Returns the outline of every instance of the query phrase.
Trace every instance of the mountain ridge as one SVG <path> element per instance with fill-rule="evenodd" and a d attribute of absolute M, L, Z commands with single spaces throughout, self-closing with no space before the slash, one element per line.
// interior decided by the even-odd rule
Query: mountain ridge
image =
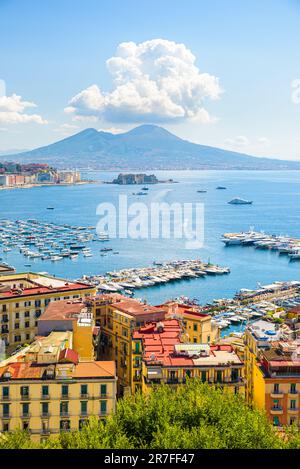
<path fill-rule="evenodd" d="M 193 143 L 177 136 L 162 127 L 156 125 L 144 124 L 123 133 L 115 134 L 90 128 L 85 129 L 75 134 L 48 145 L 33 150 L 20 153 L 0 156 L 0 160 L 14 160 L 20 162 L 43 162 L 62 167 L 91 167 L 97 169 L 138 170 L 207 169 L 300 169 L 300 162 L 258 157 L 214 147 Z"/>

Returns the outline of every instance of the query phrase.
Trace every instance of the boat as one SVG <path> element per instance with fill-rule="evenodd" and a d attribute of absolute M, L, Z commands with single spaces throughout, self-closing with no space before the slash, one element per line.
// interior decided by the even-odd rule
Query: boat
<path fill-rule="evenodd" d="M 223 186 L 219 186 L 215 189 L 220 190 L 226 190 L 227 188 Z"/>
<path fill-rule="evenodd" d="M 102 252 L 108 252 L 113 250 L 114 249 L 110 248 L 106 247 L 108 248 L 103 248 L 99 251 Z"/>
<path fill-rule="evenodd" d="M 197 193 L 207 193 L 207 190 L 197 190 Z"/>
<path fill-rule="evenodd" d="M 228 204 L 237 205 L 249 205 L 253 204 L 253 201 L 249 201 L 241 198 L 236 198 L 232 199 L 232 200 L 228 202 Z"/>
<path fill-rule="evenodd" d="M 54 210 L 54 207 L 47 207 L 47 210 Z"/>

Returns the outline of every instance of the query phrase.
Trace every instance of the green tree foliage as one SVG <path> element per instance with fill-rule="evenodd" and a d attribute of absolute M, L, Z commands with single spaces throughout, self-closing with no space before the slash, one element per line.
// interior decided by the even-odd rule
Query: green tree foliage
<path fill-rule="evenodd" d="M 232 449 L 240 448 L 247 449 L 269 449 L 300 448 L 300 441 L 298 428 L 294 427 L 280 434 L 271 425 L 263 412 L 250 409 L 240 396 L 203 384 L 196 380 L 189 380 L 187 384 L 173 389 L 168 386 L 159 386 L 147 395 L 138 394 L 118 400 L 115 414 L 102 421 L 93 416 L 89 421 L 80 431 L 69 433 L 62 433 L 59 438 L 49 440 L 39 447 L 58 449 L 190 449 Z M 0 437 L 0 448 L 25 448 L 36 447 L 30 440 L 29 434 L 21 432 L 16 432 L 10 435 Z"/>

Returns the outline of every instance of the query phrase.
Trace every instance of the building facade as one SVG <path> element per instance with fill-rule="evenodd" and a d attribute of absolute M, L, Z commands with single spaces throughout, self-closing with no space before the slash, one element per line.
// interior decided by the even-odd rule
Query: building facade
<path fill-rule="evenodd" d="M 9 348 L 32 341 L 37 332 L 37 324 L 38 318 L 42 315 L 46 308 L 52 301 L 85 298 L 95 294 L 95 288 L 82 283 L 78 283 L 70 282 L 66 280 L 40 274 L 28 273 L 20 274 L 16 273 L 7 275 L 0 276 L 0 318 L 1 324 L 0 337 Z"/>

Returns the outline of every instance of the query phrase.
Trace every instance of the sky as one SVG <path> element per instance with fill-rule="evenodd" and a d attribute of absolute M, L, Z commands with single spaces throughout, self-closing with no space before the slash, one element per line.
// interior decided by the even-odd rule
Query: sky
<path fill-rule="evenodd" d="M 19 149 L 31 149 L 54 142 L 89 127 L 114 132 L 124 132 L 145 122 L 161 125 L 182 138 L 198 143 L 255 155 L 300 160 L 300 0 L 151 0 L 0 0 L 0 152 Z"/>

